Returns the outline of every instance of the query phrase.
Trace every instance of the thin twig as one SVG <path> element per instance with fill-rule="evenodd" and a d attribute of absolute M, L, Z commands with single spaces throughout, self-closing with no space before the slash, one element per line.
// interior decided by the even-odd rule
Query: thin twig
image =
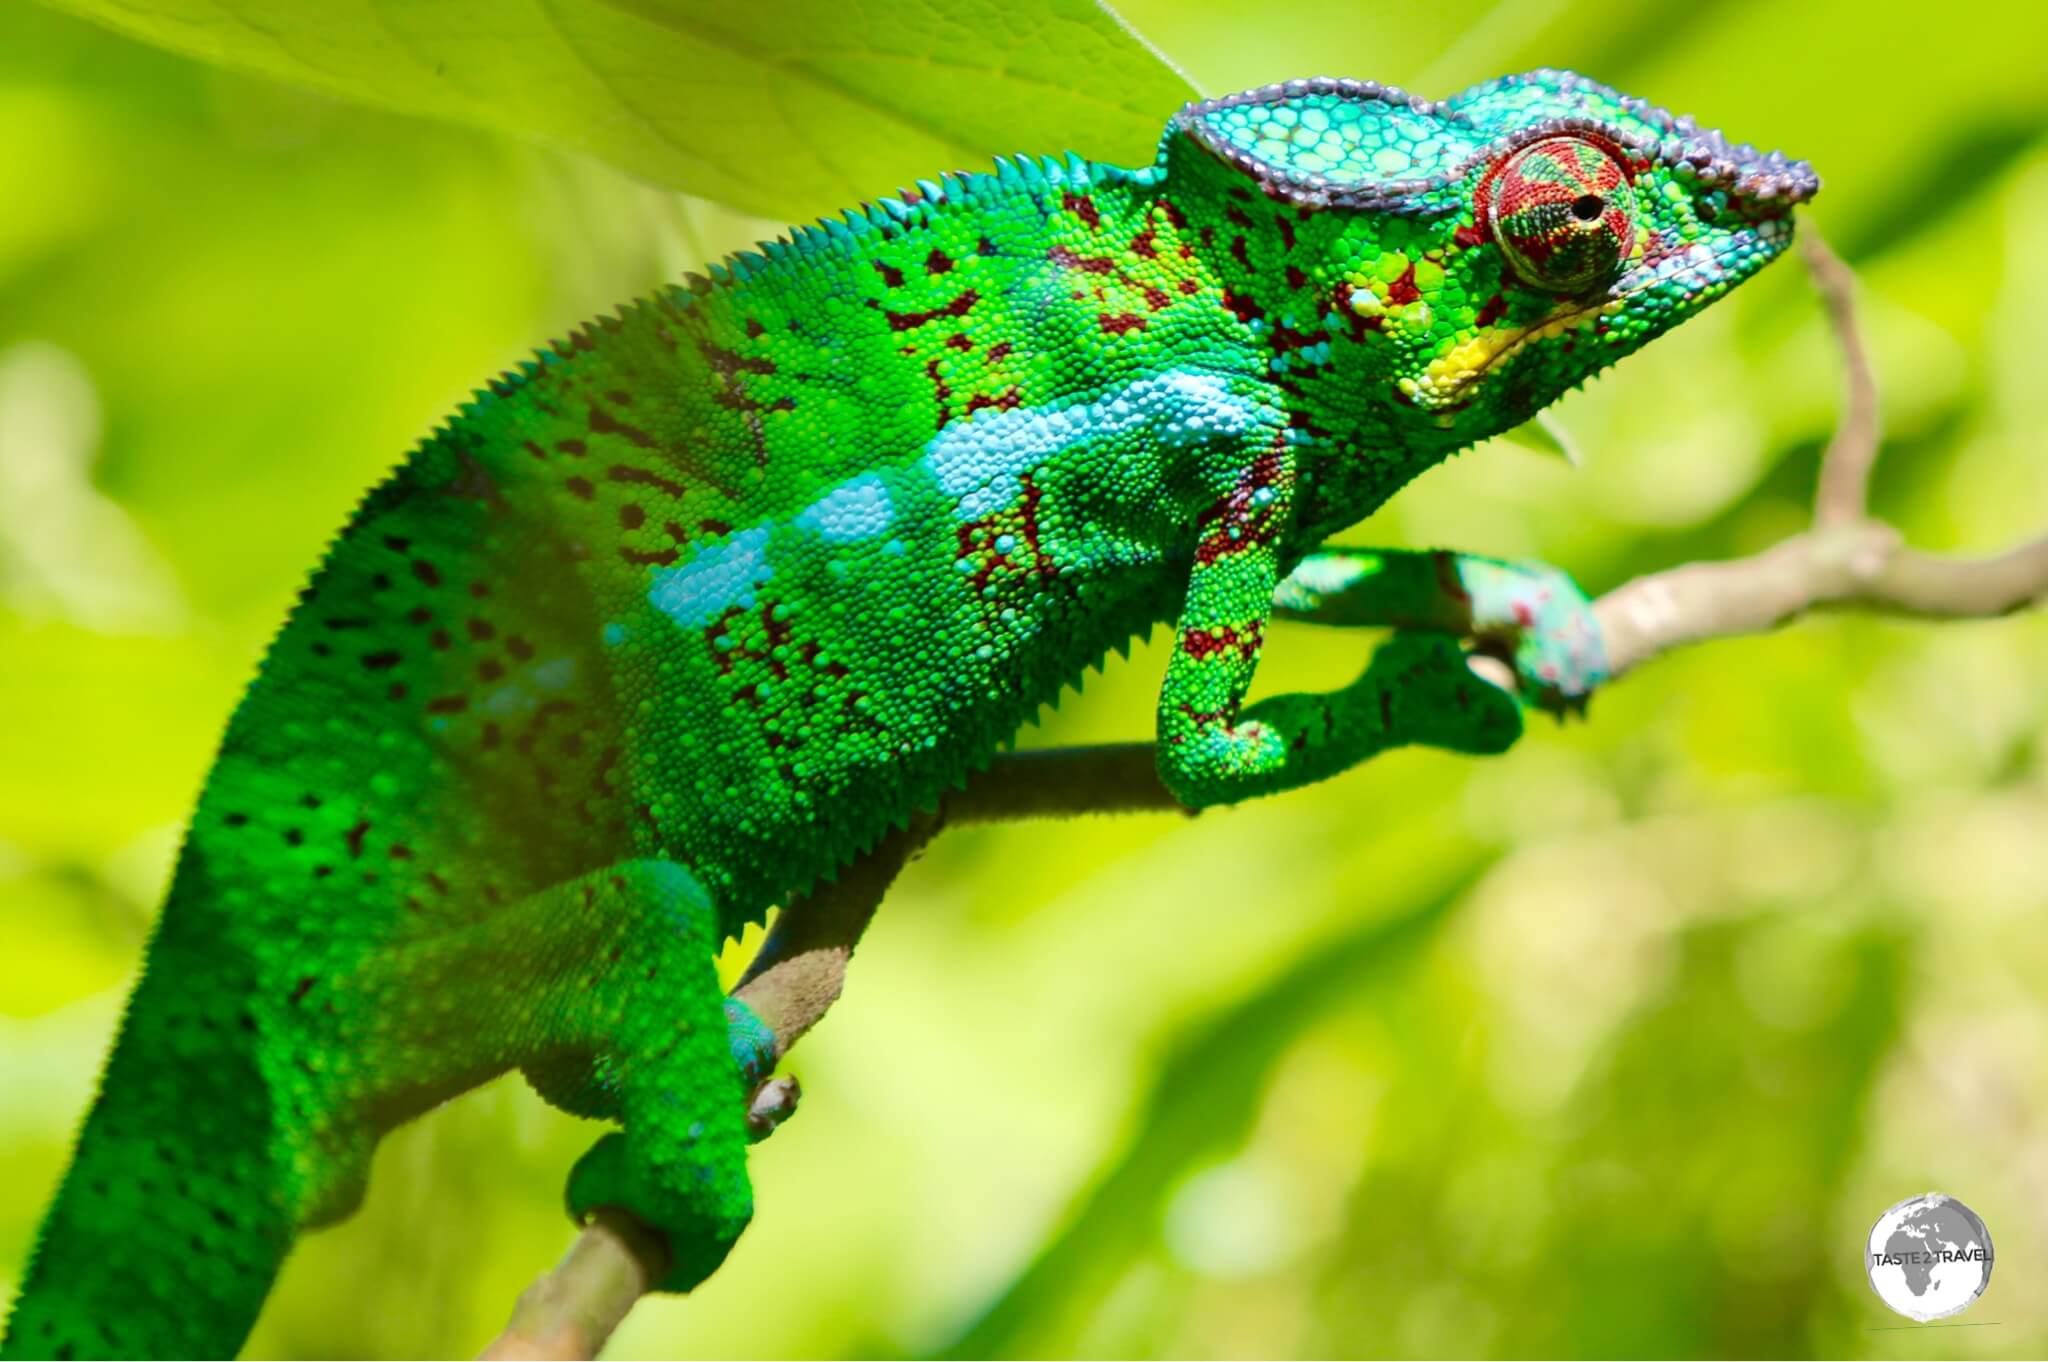
<path fill-rule="evenodd" d="M 1613 678 L 1682 644 L 1769 631 L 1814 610 L 1844 608 L 1933 619 L 1962 619 L 2005 615 L 2048 598 L 2048 536 L 1984 560 L 1944 558 L 1904 548 L 1892 528 L 1872 521 L 1807 531 L 1748 558 L 1721 562 L 1694 563 L 1632 580 L 1594 602 Z"/>
<path fill-rule="evenodd" d="M 1836 430 L 1822 454 L 1813 527 L 1756 555 L 1738 560 L 1690 564 L 1632 580 L 1594 603 L 1614 678 L 1677 645 L 1771 630 L 1814 610 L 1847 608 L 1928 618 L 1955 619 L 2003 615 L 2048 598 L 2048 536 L 1984 560 L 1944 558 L 1906 548 L 1896 529 L 1867 517 L 1868 486 L 1882 439 L 1878 390 L 1858 324 L 1853 273 L 1808 221 L 1801 226 L 1801 252 L 1826 312 L 1844 367 L 1844 407 Z"/>
<path fill-rule="evenodd" d="M 902 867 L 938 831 L 937 819 L 925 816 L 890 834 L 831 881 L 785 908 L 734 992 L 774 1032 L 778 1059 L 823 1016 L 842 990 L 846 965 L 878 906 Z"/>
<path fill-rule="evenodd" d="M 1988 559 L 1949 559 L 1907 549 L 1896 530 L 1867 518 L 1867 492 L 1880 441 L 1877 388 L 1857 325 L 1853 274 L 1807 223 L 1802 249 L 1843 357 L 1845 401 L 1841 420 L 1822 457 L 1813 527 L 1749 558 L 1686 565 L 1632 580 L 1594 602 L 1614 677 L 1682 644 L 1770 630 L 1817 608 L 1845 608 L 1944 619 L 1996 616 L 2048 600 L 2048 536 Z M 787 908 L 736 992 L 777 1032 L 779 1053 L 813 1025 L 839 995 L 852 951 L 897 872 L 943 825 L 1179 808 L 1157 778 L 1152 744 L 1136 743 L 1003 756 L 930 814 L 893 834 L 829 885 Z M 591 1358 L 645 1288 L 665 1271 L 665 1247 L 657 1235 L 608 1210 L 593 1218 L 561 1265 L 522 1296 L 509 1328 L 483 1356 L 490 1358 Z M 753 1102 L 771 1126 L 794 1102 L 791 1086 L 757 1091 Z"/>
<path fill-rule="evenodd" d="M 944 821 L 949 826 L 1083 815 L 1140 812 L 1189 812 L 1170 795 L 1158 777 L 1154 744 L 1147 741 L 1005 754 L 943 803 Z"/>
<path fill-rule="evenodd" d="M 1856 316 L 1856 277 L 1809 221 L 1802 224 L 1799 250 L 1824 304 L 1843 363 L 1844 398 L 1841 417 L 1822 458 L 1815 508 L 1815 522 L 1824 526 L 1862 521 L 1867 515 L 1869 479 L 1882 441 L 1878 388 Z"/>
<path fill-rule="evenodd" d="M 542 1359 L 593 1358 L 635 1303 L 667 1270 L 667 1248 L 660 1236 L 620 1210 L 602 1209 L 587 1224 L 559 1265 L 523 1292 L 507 1327 L 480 1356 L 484 1359 Z"/>
<path fill-rule="evenodd" d="M 919 814 L 811 895 L 785 908 L 735 992 L 776 1034 L 779 1056 L 816 1023 L 840 994 L 847 962 L 885 894 L 903 866 L 945 826 L 1134 811 L 1184 811 L 1157 776 L 1154 748 L 1151 743 L 1129 743 L 1002 755 L 943 801 L 937 814 Z"/>

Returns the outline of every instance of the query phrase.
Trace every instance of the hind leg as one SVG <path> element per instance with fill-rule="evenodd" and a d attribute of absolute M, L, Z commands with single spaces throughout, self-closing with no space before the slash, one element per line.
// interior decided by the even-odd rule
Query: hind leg
<path fill-rule="evenodd" d="M 775 1037 L 742 1004 L 729 1007 L 714 970 L 721 939 L 715 908 L 691 872 L 676 863 L 653 859 L 624 862 L 535 893 L 475 923 L 408 943 L 400 969 L 380 968 L 359 1012 L 376 1018 L 369 1069 L 380 1076 L 371 1125 L 381 1129 L 510 1067 L 520 1067 L 547 1100 L 573 1113 L 620 1123 L 579 1162 L 569 1182 L 569 1206 L 579 1220 L 598 1207 L 617 1206 L 667 1237 L 674 1266 L 661 1287 L 687 1291 L 717 1267 L 750 1218 L 751 1194 L 745 1167 L 748 1093 L 774 1063 Z"/>
<path fill-rule="evenodd" d="M 602 1138 L 576 1165 L 566 1189 L 569 1211 L 579 1222 L 599 1207 L 619 1207 L 666 1237 L 671 1266 L 659 1289 L 687 1292 L 720 1265 L 751 1217 L 752 1197 L 746 1170 L 748 1090 L 774 1063 L 774 1037 L 743 1006 L 728 1003 L 713 968 L 720 940 L 715 911 L 694 876 L 672 861 L 627 862 L 547 892 L 556 911 L 596 922 L 602 947 L 556 991 L 539 1025 L 545 1040 L 579 1054 L 589 1075 L 578 1106 L 613 1117 L 623 1128 Z"/>

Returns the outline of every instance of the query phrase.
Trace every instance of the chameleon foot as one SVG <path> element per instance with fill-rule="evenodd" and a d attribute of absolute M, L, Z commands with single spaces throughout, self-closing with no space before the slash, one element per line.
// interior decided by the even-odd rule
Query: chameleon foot
<path fill-rule="evenodd" d="M 1513 697 L 1473 672 L 1459 643 L 1445 634 L 1402 630 L 1380 647 L 1356 688 L 1376 708 L 1390 745 L 1416 743 L 1473 755 L 1493 755 L 1507 750 L 1522 733 L 1521 712 Z"/>
<path fill-rule="evenodd" d="M 567 1186 L 567 1208 L 579 1224 L 598 1207 L 618 1207 L 666 1237 L 671 1265 L 656 1289 L 681 1292 L 695 1288 L 719 1266 L 750 1219 L 753 1201 L 745 1163 L 749 1137 L 745 1116 L 749 1092 L 775 1058 L 774 1036 L 746 1006 L 724 996 L 714 969 L 717 919 L 708 897 L 688 870 L 669 862 L 645 861 L 615 866 L 592 886 L 591 912 L 630 924 L 616 954 L 607 956 L 606 974 L 589 994 L 596 1011 L 577 1031 L 592 1038 L 592 1076 L 608 1094 L 622 1130 L 604 1137 L 574 1167 Z"/>
<path fill-rule="evenodd" d="M 636 1149 L 628 1134 L 616 1131 L 603 1137 L 573 1167 L 565 1193 L 570 1217 L 582 1225 L 597 1208 L 619 1207 L 662 1235 L 669 1247 L 669 1269 L 654 1289 L 686 1293 L 705 1281 L 723 1262 L 751 1218 L 752 1202 L 744 1167 L 744 1141 L 735 1150 L 717 1154 L 706 1146 L 701 1163 L 686 1150 L 675 1162 L 655 1162 Z"/>
<path fill-rule="evenodd" d="M 795 1114 L 801 1095 L 800 1085 L 794 1077 L 782 1076 L 766 1080 L 755 1089 L 749 1101 L 746 1118 L 749 1135 L 755 1143 L 765 1139 Z"/>
<path fill-rule="evenodd" d="M 1556 714 L 1583 713 L 1593 690 L 1608 677 L 1608 665 L 1601 633 L 1591 602 L 1567 574 L 1543 564 L 1496 562 L 1469 558 L 1460 561 L 1460 578 L 1471 599 L 1473 632 L 1486 644 L 1497 644 L 1501 659 L 1514 667 L 1520 692 L 1526 703 Z"/>

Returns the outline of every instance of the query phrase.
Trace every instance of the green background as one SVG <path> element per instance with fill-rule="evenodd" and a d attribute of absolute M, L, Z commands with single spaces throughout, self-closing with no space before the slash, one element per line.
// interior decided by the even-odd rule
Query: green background
<path fill-rule="evenodd" d="M 1161 816 L 948 833 L 906 876 L 864 946 L 839 1009 L 794 1055 L 805 1107 L 754 1159 L 760 1214 L 721 1275 L 692 1298 L 645 1301 L 615 1338 L 612 1355 L 2038 1355 L 2048 1350 L 2048 755 L 2048 619 L 1928 625 L 1833 617 L 1674 655 L 1597 697 L 1590 725 L 1540 725 L 1501 760 L 1405 752 L 1318 788 L 1193 821 Z M 577 320 L 777 226 L 646 185 L 595 159 L 456 123 L 418 120 L 199 64 L 16 0 L 0 0 L 0 1296 L 10 1291 L 114 1025 L 188 809 L 226 714 L 307 567 L 362 490 L 477 382 Z M 2035 5 L 1530 0 L 1459 12 L 1432 2 L 1247 7 L 1201 0 L 1136 0 L 1125 15 L 1210 93 L 1311 73 L 1371 76 L 1435 94 L 1530 65 L 1567 65 L 1815 162 L 1828 185 L 1813 215 L 1861 272 L 1891 435 L 1874 506 L 1927 549 L 1993 550 L 2047 525 L 2048 23 Z M 1433 471 L 1351 539 L 1546 556 L 1598 591 L 1659 566 L 1758 550 L 1801 526 L 1839 383 L 1824 325 L 1796 265 L 1785 264 L 1560 408 L 1582 470 L 1503 444 Z M 329 1356 L 473 1352 L 568 1241 L 559 1184 L 592 1133 L 507 1080 L 456 1101 L 386 1144 L 363 1212 L 296 1252 L 251 1349 Z M 2000 1263 L 1967 1328 L 1901 1329 L 1863 1281 L 1861 1240 L 1884 1207 L 1932 1187 L 1963 1198 L 1989 1223 Z M 863 187 L 819 197 L 822 171 L 784 180 L 739 97 L 687 121 L 701 143 L 745 145 L 754 180 L 727 201 L 815 214 L 894 184 L 850 152 L 828 159 Z M 1161 658 L 1144 648 L 1050 716 L 1031 743 L 1145 736 Z M 1101 130 L 1100 154 L 1142 155 L 1117 118 L 976 101 L 960 76 L 921 120 L 947 156 L 1029 122 Z M 1261 688 L 1337 684 L 1357 669 L 1360 640 L 1280 627 Z M 896 179 L 965 164 L 891 161 L 923 147 L 853 121 L 832 124 Z M 1125 74 L 1088 66 L 1068 94 L 1136 99 Z M 477 114 L 453 115 L 581 146 L 557 124 Z M 610 160 L 676 184 L 663 165 L 602 144 Z"/>

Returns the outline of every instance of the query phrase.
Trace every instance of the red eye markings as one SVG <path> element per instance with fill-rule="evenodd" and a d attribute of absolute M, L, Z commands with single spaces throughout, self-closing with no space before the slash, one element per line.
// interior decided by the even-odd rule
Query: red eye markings
<path fill-rule="evenodd" d="M 1535 287 L 1558 293 L 1581 293 L 1610 283 L 1632 251 L 1637 233 L 1636 210 L 1625 157 L 1592 135 L 1574 134 L 1540 138 L 1501 158 L 1475 190 L 1475 213 L 1480 229 L 1493 239 L 1517 277 Z"/>

